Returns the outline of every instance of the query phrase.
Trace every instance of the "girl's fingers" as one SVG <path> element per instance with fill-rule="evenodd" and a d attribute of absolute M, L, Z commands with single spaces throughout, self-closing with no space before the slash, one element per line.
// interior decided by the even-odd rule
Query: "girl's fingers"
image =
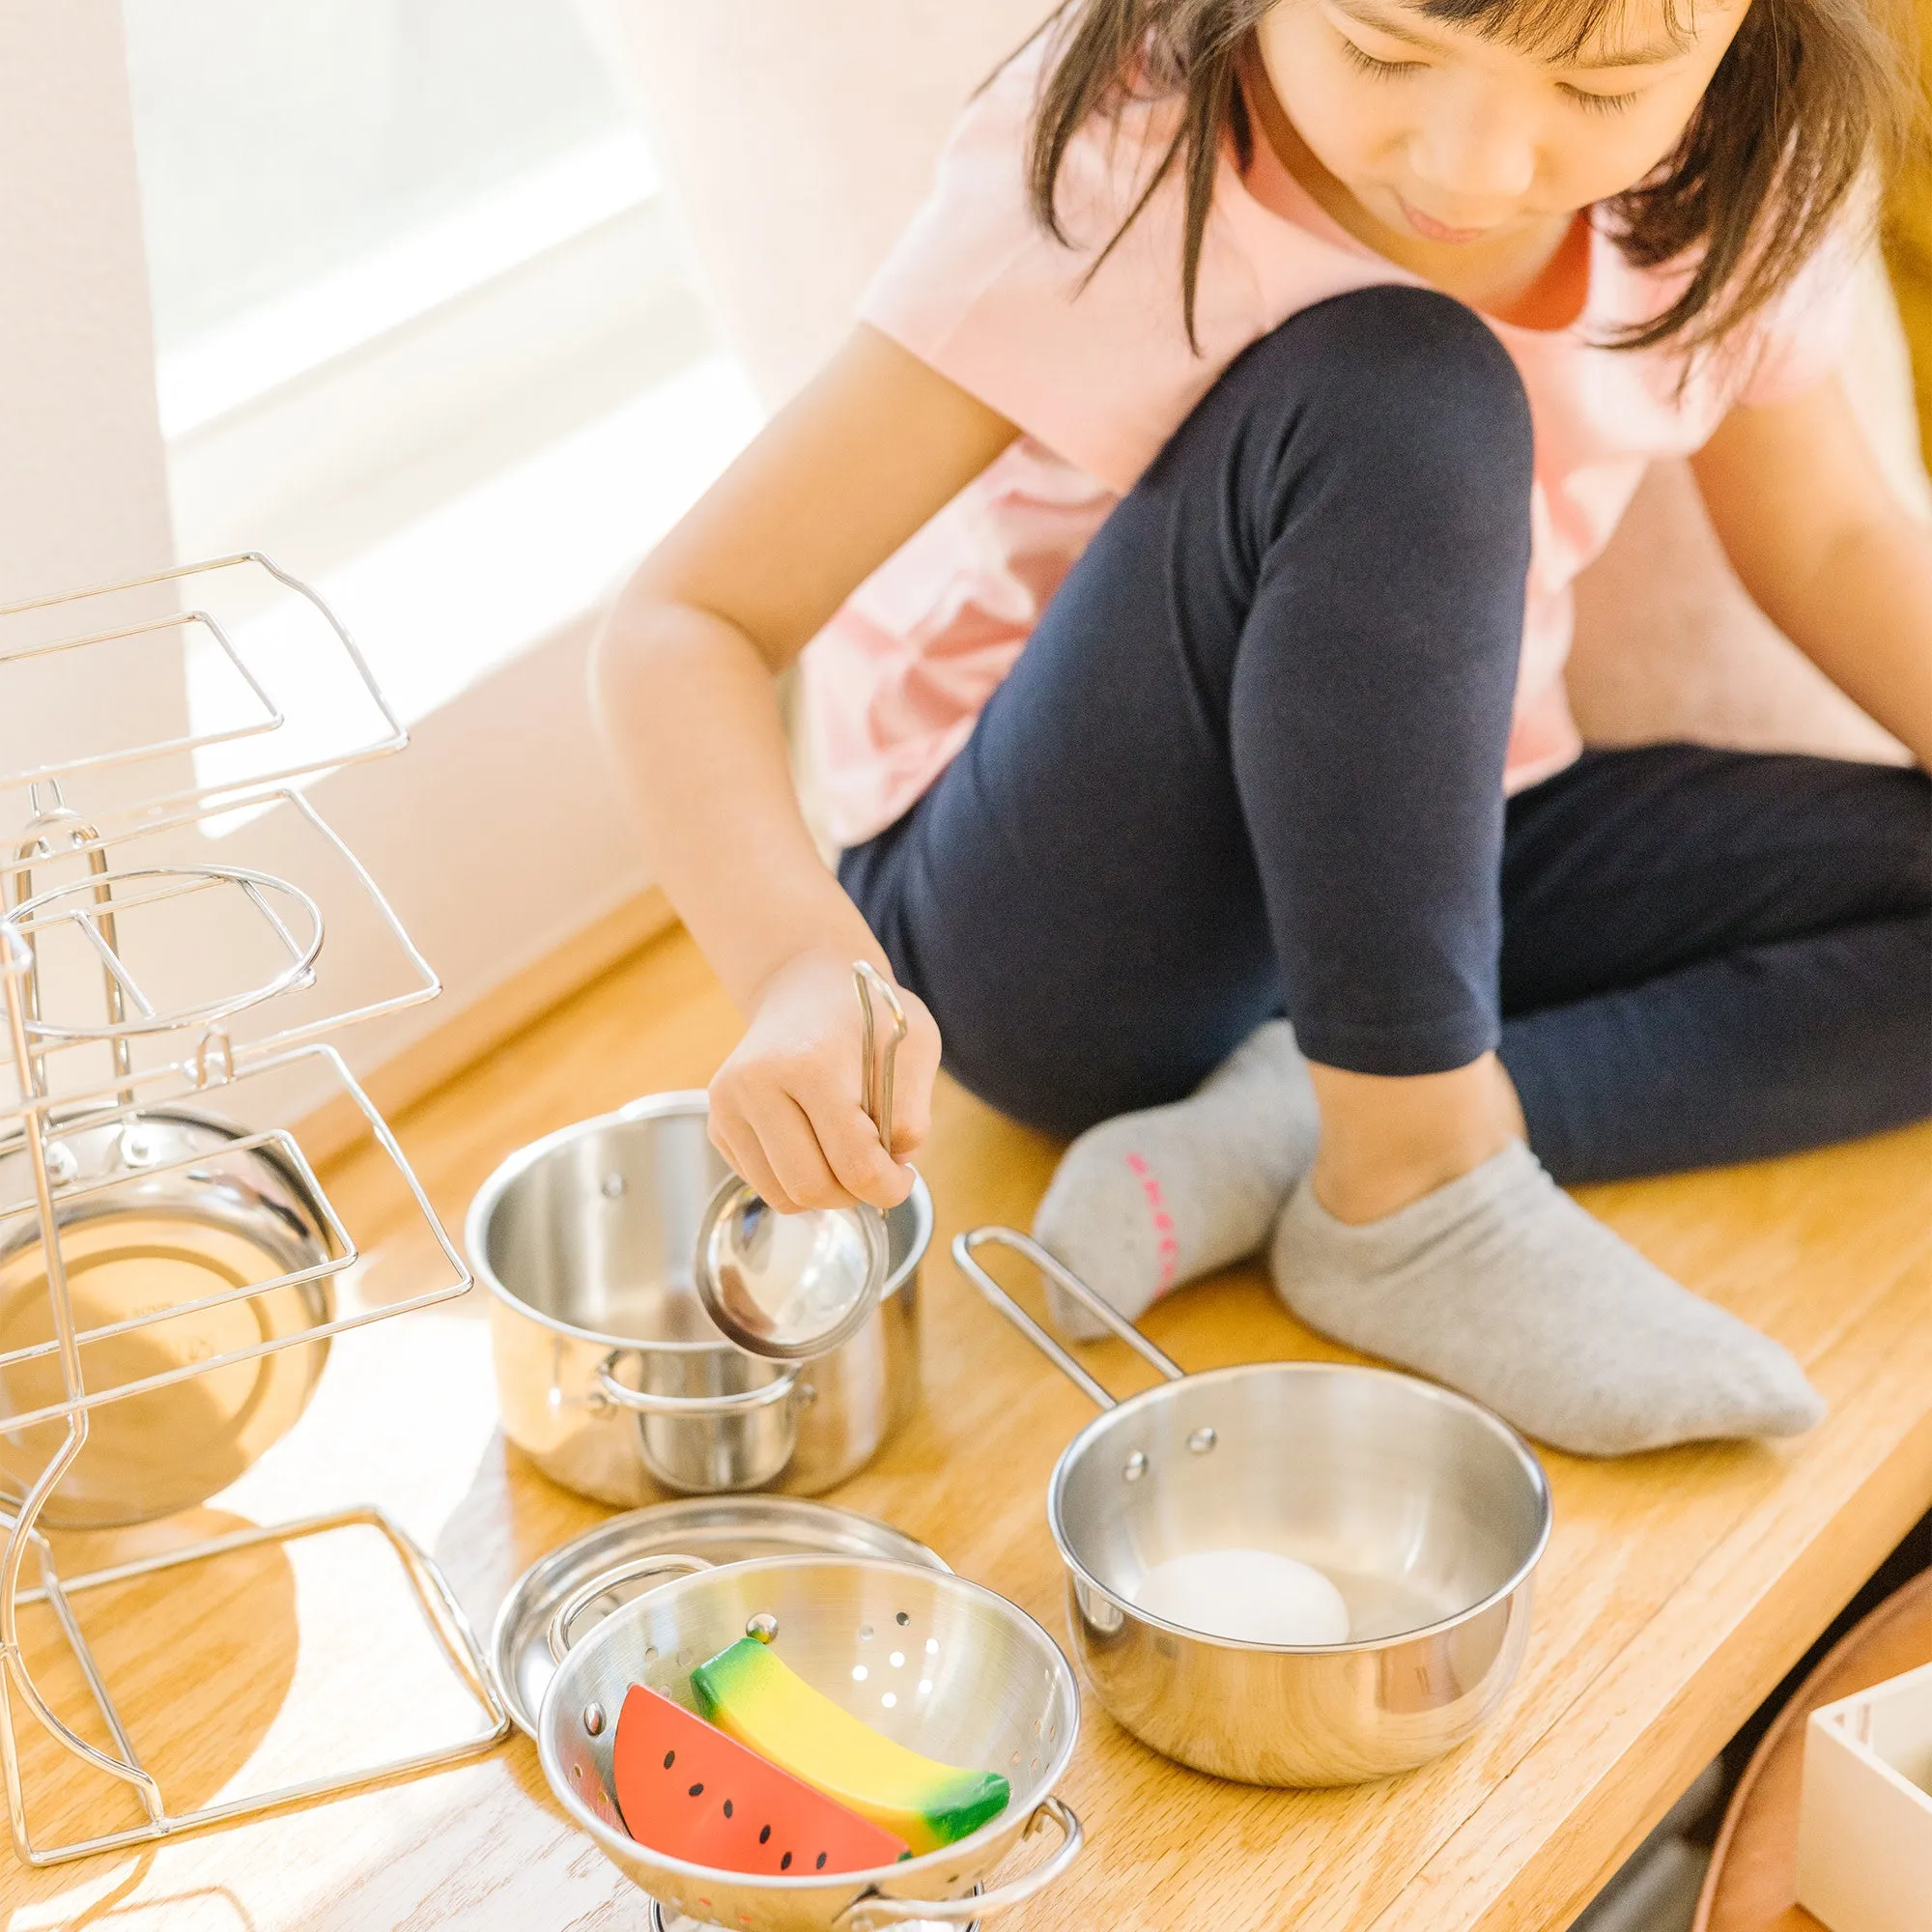
<path fill-rule="evenodd" d="M 759 1094 L 755 1123 L 761 1149 L 789 1199 L 804 1208 L 830 1208 L 852 1206 L 853 1199 L 835 1173 L 810 1118 L 796 1097 L 781 1089 Z"/>
<path fill-rule="evenodd" d="M 709 1137 L 733 1170 L 780 1213 L 798 1212 L 802 1205 L 789 1196 L 764 1153 L 759 1139 L 729 1097 L 713 1091 L 709 1119 Z"/>
<path fill-rule="evenodd" d="M 897 1160 L 904 1161 L 923 1145 L 930 1133 L 932 1094 L 941 1058 L 941 1043 L 938 1029 L 923 1004 L 902 993 L 908 1019 L 908 1034 L 899 1048 L 896 1062 L 893 1130 L 893 1151 Z"/>
<path fill-rule="evenodd" d="M 881 1144 L 876 1124 L 856 1102 L 846 1097 L 817 1096 L 810 1114 L 810 1124 L 832 1171 L 849 1197 L 867 1202 L 883 1210 L 897 1205 L 909 1195 L 914 1179 L 909 1172 L 890 1158 Z"/>

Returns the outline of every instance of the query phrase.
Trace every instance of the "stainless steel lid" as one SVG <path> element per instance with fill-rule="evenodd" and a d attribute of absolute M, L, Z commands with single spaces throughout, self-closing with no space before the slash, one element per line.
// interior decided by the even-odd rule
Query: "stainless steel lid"
<path fill-rule="evenodd" d="M 881 1297 L 890 1269 L 890 1242 L 881 1210 L 863 1202 L 844 1208 L 808 1208 L 788 1215 L 776 1212 L 750 1184 L 734 1176 L 723 1183 L 705 1209 L 696 1243 L 695 1287 L 706 1313 L 718 1329 L 746 1353 L 780 1360 L 805 1360 L 829 1352 L 856 1334 Z M 893 1146 L 895 1058 L 909 1029 L 903 1009 L 889 981 L 863 959 L 852 967 L 862 1020 L 860 1085 L 862 1103 L 890 1157 Z M 881 1054 L 877 1050 L 874 994 L 885 1004 L 892 1023 Z"/>
<path fill-rule="evenodd" d="M 886 1557 L 950 1573 L 950 1567 L 931 1549 L 890 1525 L 858 1514 L 806 1499 L 747 1494 L 667 1503 L 613 1517 L 538 1560 L 515 1583 L 496 1618 L 490 1649 L 492 1673 L 513 1719 L 526 1735 L 535 1736 L 535 1718 L 555 1667 L 549 1645 L 550 1622 L 559 1607 L 590 1581 L 639 1558 L 654 1554 L 692 1554 L 718 1565 L 769 1556 L 813 1552 Z M 654 1582 L 614 1582 L 609 1592 L 586 1603 L 575 1624 L 580 1634 Z"/>

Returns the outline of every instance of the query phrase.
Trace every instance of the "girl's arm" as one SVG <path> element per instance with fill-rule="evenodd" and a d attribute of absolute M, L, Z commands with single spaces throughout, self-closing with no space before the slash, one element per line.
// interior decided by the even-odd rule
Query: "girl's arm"
<path fill-rule="evenodd" d="M 856 587 L 1016 437 L 1014 426 L 879 333 L 862 325 L 818 377 L 784 409 L 647 558 L 622 593 L 599 645 L 593 672 L 603 724 L 638 806 L 656 876 L 748 1022 L 748 1031 L 712 1084 L 711 1136 L 735 1168 L 781 1211 L 864 1198 L 884 1208 L 906 1196 L 911 1176 L 886 1157 L 859 1104 L 859 1017 L 850 966 L 859 958 L 890 971 L 874 937 L 815 849 L 798 807 L 773 682 Z M 922 1004 L 902 993 L 912 1030 L 898 1059 L 895 1154 L 910 1153 L 925 1135 L 939 1051 L 937 1031 Z"/>
<path fill-rule="evenodd" d="M 1833 681 L 1908 748 L 1918 765 L 1932 767 L 1932 526 L 1918 522 L 1902 507 L 1879 469 L 1835 378 L 1786 404 L 1734 409 L 1692 465 L 1723 549 L 1757 605 Z"/>

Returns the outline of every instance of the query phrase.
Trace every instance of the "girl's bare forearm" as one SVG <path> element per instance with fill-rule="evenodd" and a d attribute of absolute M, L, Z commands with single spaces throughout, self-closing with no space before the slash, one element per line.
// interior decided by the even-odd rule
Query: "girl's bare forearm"
<path fill-rule="evenodd" d="M 1932 528 L 1898 513 L 1846 537 L 1821 570 L 1790 633 L 1822 670 L 1907 747 L 1916 762 L 1932 770 Z"/>
<path fill-rule="evenodd" d="M 604 728 L 636 807 L 656 878 L 741 1010 L 751 1012 L 763 986 L 786 962 L 816 950 L 887 967 L 873 935 L 820 856 L 798 805 L 772 670 L 751 639 L 727 620 L 692 607 L 659 601 L 634 586 L 620 603 L 598 648 L 595 671 Z"/>

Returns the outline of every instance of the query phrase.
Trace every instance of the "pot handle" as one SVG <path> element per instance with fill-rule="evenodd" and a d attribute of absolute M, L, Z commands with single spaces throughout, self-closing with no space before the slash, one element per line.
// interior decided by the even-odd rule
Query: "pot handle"
<path fill-rule="evenodd" d="M 612 1350 L 598 1365 L 594 1377 L 604 1397 L 613 1405 L 639 1413 L 688 1417 L 739 1414 L 758 1410 L 783 1401 L 793 1394 L 801 1367 L 795 1364 L 771 1382 L 727 1396 L 684 1396 L 645 1393 L 634 1390 L 617 1381 L 612 1372 L 624 1350 Z"/>
<path fill-rule="evenodd" d="M 859 1898 L 838 1917 L 851 1932 L 875 1932 L 878 1927 L 914 1921 L 969 1924 L 1022 1903 L 1057 1881 L 1081 1853 L 1085 1833 L 1076 1813 L 1058 1797 L 1048 1797 L 1034 1810 L 1021 1836 L 1030 1840 L 1046 1823 L 1058 1828 L 1063 1841 L 1052 1856 L 1009 1884 L 975 1895 L 944 1901 L 914 1901 L 879 1894 Z"/>
<path fill-rule="evenodd" d="M 548 1644 L 554 1662 L 562 1663 L 571 1649 L 570 1630 L 586 1605 L 617 1585 L 656 1575 L 670 1577 L 696 1574 L 715 1567 L 704 1559 L 686 1555 L 663 1554 L 642 1556 L 622 1562 L 586 1581 L 558 1607 L 548 1627 Z"/>
<path fill-rule="evenodd" d="M 974 1258 L 976 1249 L 990 1242 L 1013 1249 L 1091 1313 L 1170 1381 L 1184 1379 L 1184 1371 L 1037 1242 L 1013 1230 L 998 1226 L 986 1226 L 962 1233 L 953 1240 L 952 1252 L 956 1265 L 977 1288 L 980 1294 L 1102 1410 L 1115 1406 L 1115 1399 L 1069 1352 L 1002 1289 Z"/>

